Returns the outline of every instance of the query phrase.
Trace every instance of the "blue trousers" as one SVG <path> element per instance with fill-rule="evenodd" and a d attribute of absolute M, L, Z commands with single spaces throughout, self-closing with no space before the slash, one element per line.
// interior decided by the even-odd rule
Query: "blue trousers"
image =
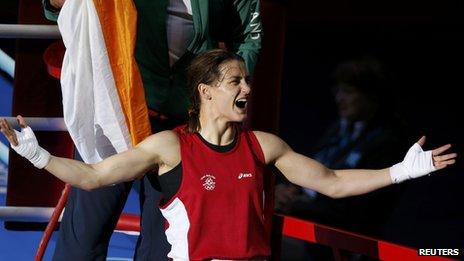
<path fill-rule="evenodd" d="M 72 188 L 62 219 L 53 258 L 54 261 L 67 261 L 106 260 L 109 241 L 128 196 L 133 182 L 127 182 L 94 190 L 90 192 L 76 188 Z M 141 222 L 141 233 L 138 239 L 134 260 L 155 261 L 168 260 L 167 255 L 171 247 L 166 240 L 164 228 L 164 220 L 158 207 L 158 203 L 162 195 L 157 189 L 157 179 L 156 174 L 146 174 L 141 182 L 140 190 Z M 156 132 L 174 127 L 182 121 L 152 121 L 152 129 Z"/>

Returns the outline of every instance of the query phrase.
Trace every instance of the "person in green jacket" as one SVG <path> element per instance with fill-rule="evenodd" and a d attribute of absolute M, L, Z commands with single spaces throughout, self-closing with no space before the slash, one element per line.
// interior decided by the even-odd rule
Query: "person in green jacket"
<path fill-rule="evenodd" d="M 222 45 L 244 58 L 247 69 L 251 76 L 261 48 L 262 30 L 260 19 L 259 0 L 160 0 L 156 1 L 142 0 L 134 0 L 138 15 L 137 20 L 137 36 L 134 54 L 142 77 L 153 133 L 172 128 L 187 121 L 190 93 L 187 87 L 186 70 L 192 59 L 198 54 Z M 53 260 L 106 260 L 107 250 L 110 238 L 131 188 L 132 182 L 98 189 L 91 192 L 73 188 L 62 219 Z M 165 260 L 170 247 L 164 233 L 164 221 L 156 205 L 160 199 L 156 175 L 145 175 L 140 186 L 141 220 L 141 230 L 134 259 L 139 260 Z M 56 21 L 59 11 L 65 0 L 43 0 L 44 11 L 47 18 Z"/>

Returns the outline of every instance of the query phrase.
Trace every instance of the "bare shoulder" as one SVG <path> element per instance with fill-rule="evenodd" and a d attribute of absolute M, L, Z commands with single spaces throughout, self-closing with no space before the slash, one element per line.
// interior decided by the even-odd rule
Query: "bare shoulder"
<path fill-rule="evenodd" d="M 265 158 L 267 164 L 271 164 L 286 151 L 290 149 L 289 147 L 281 138 L 274 134 L 260 131 L 253 131 L 263 151 Z"/>
<path fill-rule="evenodd" d="M 155 140 L 156 138 L 158 142 L 163 142 L 164 145 L 178 145 L 179 141 L 178 135 L 175 131 L 169 130 L 165 130 L 167 131 L 162 131 L 152 135 L 150 135 L 155 137 Z"/>
<path fill-rule="evenodd" d="M 273 146 L 277 145 L 278 146 L 284 143 L 285 143 L 281 138 L 274 134 L 266 132 L 260 131 L 253 131 L 253 132 L 257 138 L 261 146 L 265 145 L 268 146 L 270 145 Z"/>
<path fill-rule="evenodd" d="M 147 147 L 161 147 L 168 148 L 172 146 L 178 146 L 179 142 L 177 134 L 173 131 L 169 130 L 165 131 L 164 131 L 153 134 L 148 137 L 136 146 Z"/>
<path fill-rule="evenodd" d="M 168 164 L 166 165 L 176 164 L 180 161 L 179 146 L 179 141 L 178 136 L 175 131 L 167 130 L 151 135 L 137 145 L 137 148 L 143 150 L 157 158 L 157 162 L 160 164 Z"/>

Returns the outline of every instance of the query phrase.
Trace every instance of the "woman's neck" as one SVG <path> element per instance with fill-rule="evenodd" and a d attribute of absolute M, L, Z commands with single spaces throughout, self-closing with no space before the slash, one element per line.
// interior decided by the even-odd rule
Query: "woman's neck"
<path fill-rule="evenodd" d="M 235 123 L 231 122 L 222 122 L 219 120 L 204 120 L 200 117 L 200 124 L 201 128 L 199 134 L 207 141 L 212 144 L 221 146 L 229 144 L 234 141 L 235 133 Z"/>

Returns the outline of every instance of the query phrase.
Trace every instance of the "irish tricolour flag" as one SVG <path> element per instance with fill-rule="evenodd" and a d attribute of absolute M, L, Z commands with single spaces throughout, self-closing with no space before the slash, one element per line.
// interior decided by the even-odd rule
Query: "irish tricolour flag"
<path fill-rule="evenodd" d="M 58 23 L 66 49 L 61 75 L 61 82 L 63 98 L 64 119 L 70 134 L 83 160 L 88 163 L 95 163 L 115 153 L 124 151 L 136 144 L 150 134 L 150 127 L 142 82 L 133 53 L 136 33 L 136 10 L 132 1 L 109 0 L 67 0 L 60 13 Z"/>

